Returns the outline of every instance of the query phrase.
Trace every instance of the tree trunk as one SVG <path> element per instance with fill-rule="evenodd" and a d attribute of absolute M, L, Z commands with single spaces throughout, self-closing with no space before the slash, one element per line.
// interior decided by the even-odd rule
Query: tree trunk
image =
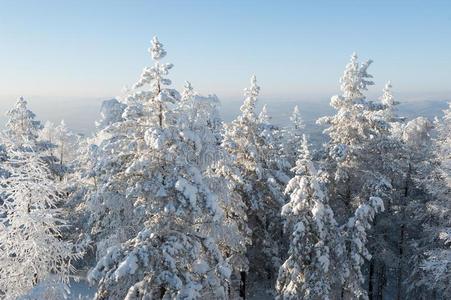
<path fill-rule="evenodd" d="M 374 295 L 373 296 L 374 284 L 374 259 L 372 259 L 370 263 L 369 277 L 369 281 L 368 294 L 369 300 L 372 300 Z"/>
<path fill-rule="evenodd" d="M 163 107 L 161 102 L 159 102 L 159 115 L 158 113 L 159 120 L 159 124 L 160 128 L 162 128 L 163 118 Z M 161 91 L 161 88 L 159 80 L 158 83 L 158 95 Z"/>
<path fill-rule="evenodd" d="M 350 178 L 348 177 L 346 181 L 346 189 L 345 204 L 348 209 L 351 205 L 351 187 Z"/>
<path fill-rule="evenodd" d="M 382 300 L 383 298 L 383 288 L 386 282 L 385 275 L 385 266 L 386 265 L 382 264 L 381 270 L 379 274 L 378 286 L 377 295 L 377 300 Z"/>
<path fill-rule="evenodd" d="M 160 299 L 164 299 L 163 298 L 166 293 L 166 288 L 164 286 L 160 286 Z"/>
<path fill-rule="evenodd" d="M 406 219 L 405 208 L 407 198 L 409 195 L 409 187 L 410 179 L 412 168 L 411 164 L 409 163 L 408 171 L 406 177 L 404 192 L 404 197 L 401 197 L 400 209 L 401 211 L 401 216 L 400 237 L 398 245 L 398 263 L 397 286 L 397 298 L 398 300 L 402 299 L 402 281 L 403 267 L 402 269 L 403 263 L 404 248 L 405 230 L 405 223 Z"/>
<path fill-rule="evenodd" d="M 160 128 L 162 128 L 163 118 L 163 112 L 162 105 L 160 102 L 159 107 L 159 124 Z"/>
<path fill-rule="evenodd" d="M 246 299 L 246 290 L 245 292 L 246 286 L 246 273 L 247 272 L 244 271 L 240 272 L 240 274 L 241 279 L 240 280 L 240 296 L 242 299 Z"/>

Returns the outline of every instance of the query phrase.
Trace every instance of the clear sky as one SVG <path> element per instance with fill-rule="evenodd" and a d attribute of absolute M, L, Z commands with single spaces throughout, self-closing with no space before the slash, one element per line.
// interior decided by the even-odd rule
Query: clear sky
<path fill-rule="evenodd" d="M 90 99 L 109 98 L 120 94 L 123 87 L 132 85 L 138 78 L 143 67 L 152 63 L 148 50 L 150 39 L 156 34 L 169 52 L 165 60 L 175 64 L 170 76 L 176 87 L 181 87 L 185 80 L 190 80 L 195 88 L 204 93 L 215 93 L 222 99 L 240 99 L 243 88 L 247 86 L 251 75 L 255 73 L 262 88 L 262 95 L 267 98 L 302 99 L 331 96 L 338 89 L 338 80 L 352 52 L 356 51 L 361 59 L 373 59 L 374 63 L 370 70 L 377 84 L 370 93 L 378 94 L 386 80 L 391 79 L 396 93 L 407 99 L 451 99 L 451 1 L 213 1 L 132 1 L 48 1 L 0 0 L 0 100 L 21 95 L 43 99 Z"/>

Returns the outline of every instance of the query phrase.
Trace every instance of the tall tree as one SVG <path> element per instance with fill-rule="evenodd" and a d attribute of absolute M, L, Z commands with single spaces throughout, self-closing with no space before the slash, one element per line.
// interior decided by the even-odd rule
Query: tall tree
<path fill-rule="evenodd" d="M 302 149 L 303 137 L 305 125 L 300 114 L 299 107 L 296 105 L 290 118 L 291 123 L 282 133 L 282 145 L 281 154 L 284 159 L 288 162 L 290 167 L 294 167 L 296 164 L 296 162 L 301 154 Z"/>
<path fill-rule="evenodd" d="M 449 271 L 451 267 L 451 206 L 450 202 L 451 186 L 451 152 L 450 148 L 451 142 L 451 110 L 449 107 L 444 113 L 443 119 L 435 121 L 434 137 L 428 151 L 423 150 L 428 146 L 423 142 L 418 150 L 421 161 L 419 173 L 417 181 L 417 187 L 426 189 L 428 196 L 426 200 L 415 201 L 410 207 L 413 211 L 413 223 L 422 227 L 422 232 L 417 232 L 413 243 L 414 247 L 411 252 L 410 262 L 412 267 L 408 282 L 408 295 L 420 295 L 432 299 L 446 299 L 451 297 L 451 275 Z M 426 133 L 414 135 L 422 140 L 428 141 L 427 130 Z M 431 157 L 424 153 L 432 153 Z"/>
<path fill-rule="evenodd" d="M 361 64 L 358 63 L 356 54 L 354 53 L 340 81 L 342 94 L 331 97 L 331 106 L 337 110 L 336 116 L 319 118 L 318 123 L 329 126 L 324 131 L 330 138 L 325 150 L 325 159 L 323 167 L 328 175 L 329 187 L 328 193 L 339 224 L 349 223 L 348 218 L 358 220 L 355 209 L 362 208 L 369 208 L 374 212 L 386 206 L 392 197 L 392 187 L 389 176 L 394 167 L 388 155 L 391 142 L 388 135 L 390 127 L 384 116 L 388 105 L 368 101 L 364 94 L 368 86 L 373 84 L 367 70 L 372 61 L 368 61 Z M 362 274 L 361 269 L 364 263 L 364 259 L 358 259 L 352 254 L 355 250 L 352 243 L 346 243 L 346 251 L 351 258 L 348 264 L 353 266 L 347 269 L 350 273 L 346 276 L 342 297 L 349 293 L 357 297 L 366 297 L 366 293 L 362 288 Z M 363 253 L 360 257 L 370 259 L 364 244 L 356 248 Z M 367 242 L 366 232 L 353 230 L 349 228 L 345 231 L 360 232 L 365 243 Z M 381 199 L 386 203 L 381 206 L 370 199 Z M 364 214 L 364 218 L 372 222 L 373 214 Z M 369 224 L 365 229 L 369 229 L 371 224 Z M 356 222 L 355 226 L 360 227 Z"/>
<path fill-rule="evenodd" d="M 170 84 L 170 80 L 163 77 L 173 65 L 159 62 L 166 54 L 162 44 L 154 37 L 150 50 L 156 65 L 145 69 L 135 88 L 150 84 L 150 90 L 135 92 L 127 98 L 127 106 L 122 116 L 125 121 L 118 124 L 120 136 L 131 138 L 132 144 L 121 149 L 127 158 L 120 165 L 125 170 L 114 174 L 117 184 L 108 188 L 124 188 L 132 206 L 143 210 L 142 219 L 144 225 L 136 236 L 121 244 L 110 248 L 89 275 L 90 282 L 98 282 L 99 288 L 96 294 L 96 299 L 112 298 L 139 299 L 144 297 L 177 299 L 226 298 L 231 272 L 228 262 L 224 260 L 215 240 L 203 232 L 206 223 L 213 227 L 220 226 L 223 212 L 218 204 L 216 195 L 205 183 L 205 178 L 198 166 L 189 159 L 192 153 L 199 155 L 202 150 L 202 143 L 195 131 L 185 127 L 181 117 L 173 107 L 180 99 L 178 92 L 164 86 Z M 112 175 L 106 184 L 110 184 Z"/>
<path fill-rule="evenodd" d="M 336 257 L 343 251 L 337 222 L 335 220 L 332 210 L 328 204 L 327 196 L 311 159 L 306 139 L 304 134 L 302 146 L 302 154 L 294 166 L 295 175 L 288 184 L 285 192 L 290 194 L 290 201 L 282 207 L 282 216 L 286 219 L 285 229 L 291 232 L 290 241 L 289 257 L 280 268 L 277 283 L 277 290 L 281 299 L 329 299 L 330 290 L 335 280 Z"/>
<path fill-rule="evenodd" d="M 234 166 L 239 169 L 244 181 L 240 187 L 239 192 L 247 207 L 248 223 L 249 227 L 252 231 L 252 246 L 248 247 L 247 255 L 249 260 L 250 274 L 256 278 L 249 278 L 253 281 L 263 280 L 273 285 L 275 281 L 274 275 L 281 262 L 281 225 L 279 211 L 285 200 L 283 193 L 283 187 L 288 181 L 288 177 L 281 172 L 278 155 L 278 149 L 275 143 L 275 134 L 276 127 L 267 123 L 269 118 L 264 110 L 258 118 L 256 111 L 256 102 L 261 88 L 257 85 L 255 76 L 251 77 L 251 86 L 244 91 L 245 99 L 240 109 L 242 113 L 232 123 L 225 126 L 223 146 L 234 158 Z M 242 272 L 241 276 L 242 286 L 241 296 L 245 297 L 244 285 L 246 281 L 246 273 Z"/>
<path fill-rule="evenodd" d="M 42 127 L 41 123 L 35 120 L 35 115 L 32 111 L 28 109 L 27 104 L 23 97 L 19 97 L 16 102 L 15 106 L 7 112 L 8 120 L 6 126 L 8 135 L 19 143 L 25 140 L 25 141 L 36 140 L 38 136 L 39 131 Z"/>
<path fill-rule="evenodd" d="M 193 152 L 189 162 L 195 163 L 205 178 L 205 183 L 217 196 L 217 201 L 224 213 L 222 220 L 222 226 L 217 227 L 207 224 L 202 230 L 216 239 L 223 256 L 230 260 L 231 265 L 236 273 L 248 271 L 248 260 L 246 256 L 246 245 L 250 243 L 250 231 L 247 224 L 246 206 L 239 192 L 239 187 L 243 182 L 239 169 L 234 166 L 232 157 L 221 145 L 223 129 L 218 110 L 219 102 L 216 96 L 212 95 L 205 97 L 196 93 L 190 83 L 186 82 L 179 106 L 180 114 L 186 117 L 182 119 L 184 126 L 195 132 L 200 137 L 202 149 L 198 154 Z M 235 286 L 232 286 L 230 297 L 234 297 Z"/>
<path fill-rule="evenodd" d="M 1 178 L 2 194 L 4 201 L 0 209 L 3 216 L 0 225 L 0 278 L 0 289 L 7 299 L 12 299 L 30 289 L 52 275 L 58 275 L 61 280 L 68 282 L 70 273 L 74 270 L 70 261 L 81 256 L 73 252 L 73 246 L 70 242 L 61 240 L 61 228 L 67 225 L 60 217 L 62 211 L 56 208 L 59 198 L 59 192 L 50 178 L 47 168 L 36 152 L 33 144 L 23 143 L 20 150 L 10 138 L 3 138 L 3 144 L 7 146 L 8 160 L 3 166 L 10 176 Z"/>

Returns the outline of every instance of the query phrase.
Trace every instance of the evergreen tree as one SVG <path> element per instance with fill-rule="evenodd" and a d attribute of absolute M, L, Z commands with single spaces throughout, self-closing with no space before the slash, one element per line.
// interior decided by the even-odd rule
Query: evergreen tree
<path fill-rule="evenodd" d="M 364 277 L 361 270 L 364 263 L 363 258 L 370 258 L 365 245 L 367 241 L 366 231 L 370 227 L 368 222 L 373 220 L 373 213 L 357 214 L 358 209 L 366 209 L 370 212 L 374 212 L 386 206 L 392 199 L 392 186 L 389 178 L 395 168 L 389 155 L 392 142 L 389 137 L 390 133 L 390 125 L 384 118 L 387 109 L 387 105 L 375 103 L 367 100 L 364 94 L 368 86 L 373 84 L 367 70 L 372 61 L 368 61 L 361 64 L 357 63 L 357 57 L 354 52 L 340 81 L 342 94 L 331 98 L 331 106 L 337 109 L 337 114 L 331 117 L 324 117 L 318 120 L 319 124 L 330 126 L 323 131 L 331 137 L 325 149 L 324 167 L 329 185 L 328 195 L 332 200 L 331 205 L 338 216 L 337 220 L 339 224 L 355 224 L 350 227 L 345 225 L 344 230 L 349 236 L 350 232 L 357 232 L 361 235 L 362 245 L 354 246 L 355 237 L 349 237 L 350 242 L 346 243 L 345 259 L 346 263 L 342 297 L 346 297 L 348 293 L 357 297 L 366 297 L 366 293 L 362 287 Z M 371 199 L 382 199 L 382 205 L 376 204 Z M 356 223 L 348 220 L 352 219 L 357 220 L 357 216 L 362 219 Z M 361 227 L 360 223 L 368 223 L 369 225 Z M 361 255 L 353 255 L 358 250 Z M 351 229 L 355 225 L 358 230 Z"/>
<path fill-rule="evenodd" d="M 336 259 L 340 253 L 341 249 L 339 229 L 334 217 L 332 210 L 329 205 L 321 183 L 311 159 L 307 145 L 307 141 L 304 134 L 302 148 L 302 155 L 298 160 L 294 169 L 296 176 L 289 181 L 285 192 L 290 193 L 290 202 L 284 205 L 282 209 L 282 215 L 286 221 L 285 228 L 292 232 L 290 239 L 289 257 L 280 268 L 277 284 L 277 290 L 281 299 L 329 299 L 330 290 L 335 280 Z"/>
<path fill-rule="evenodd" d="M 451 181 L 450 177 L 451 155 L 450 147 L 451 143 L 451 109 L 447 109 L 442 120 L 436 120 L 435 129 L 435 135 L 430 148 L 433 156 L 426 160 L 424 154 L 424 143 L 418 152 L 423 154 L 421 158 L 422 165 L 421 174 L 417 185 L 426 189 L 429 196 L 427 200 L 423 202 L 416 201 L 413 207 L 414 224 L 420 225 L 422 229 L 420 237 L 415 239 L 413 245 L 414 247 L 410 261 L 412 266 L 410 276 L 408 280 L 408 295 L 419 295 L 433 299 L 445 299 L 451 297 L 451 276 L 449 271 L 451 267 L 451 207 L 450 203 Z M 428 136 L 424 134 L 419 135 L 423 139 Z"/>
<path fill-rule="evenodd" d="M 283 187 L 288 181 L 288 177 L 282 172 L 278 155 L 278 147 L 275 143 L 275 132 L 277 128 L 270 124 L 261 122 L 269 122 L 269 118 L 264 109 L 259 119 L 256 113 L 256 104 L 260 89 L 256 82 L 256 78 L 252 75 L 250 87 L 245 89 L 245 100 L 240 109 L 242 113 L 232 123 L 225 126 L 223 146 L 234 158 L 234 166 L 239 169 L 244 181 L 239 188 L 239 192 L 247 207 L 248 225 L 252 232 L 252 245 L 248 248 L 247 255 L 249 260 L 250 272 L 255 278 L 250 278 L 251 281 L 263 280 L 273 285 L 275 280 L 274 274 L 281 264 L 281 223 L 279 212 L 285 201 L 283 193 Z M 241 297 L 245 296 L 246 273 L 241 273 Z"/>
<path fill-rule="evenodd" d="M 179 107 L 180 113 L 184 118 L 185 126 L 196 133 L 202 142 L 202 148 L 197 156 L 196 152 L 189 160 L 197 165 L 205 178 L 205 184 L 218 196 L 217 201 L 224 213 L 221 226 L 214 227 L 207 223 L 203 230 L 206 234 L 215 238 L 223 256 L 229 259 L 236 274 L 248 270 L 248 260 L 246 256 L 246 244 L 250 244 L 250 231 L 247 224 L 246 206 L 238 191 L 240 186 L 243 182 L 239 169 L 233 166 L 233 160 L 231 156 L 221 145 L 223 128 L 218 111 L 219 101 L 216 96 L 211 96 L 204 97 L 195 92 L 191 84 L 186 81 Z"/>
<path fill-rule="evenodd" d="M 290 118 L 291 123 L 282 133 L 282 147 L 281 154 L 284 159 L 289 163 L 290 169 L 296 165 L 296 162 L 301 154 L 302 145 L 304 128 L 305 126 L 300 114 L 298 106 L 296 105 Z"/>
<path fill-rule="evenodd" d="M 19 97 L 16 102 L 15 106 L 7 112 L 8 120 L 6 125 L 7 131 L 6 131 L 9 136 L 18 143 L 20 143 L 23 141 L 34 141 L 38 138 L 39 131 L 42 127 L 41 122 L 34 120 L 35 115 L 32 111 L 27 108 L 27 101 L 25 101 L 23 97 Z"/>
<path fill-rule="evenodd" d="M 120 132 L 122 136 L 132 137 L 134 144 L 128 145 L 127 160 L 120 163 L 125 170 L 117 179 L 119 184 L 126 187 L 128 199 L 133 207 L 141 207 L 143 211 L 142 218 L 145 224 L 136 236 L 121 244 L 111 247 L 89 275 L 90 282 L 98 282 L 99 288 L 95 299 L 114 298 L 139 299 L 144 297 L 180 299 L 226 298 L 231 270 L 227 261 L 223 259 L 216 241 L 202 231 L 206 224 L 219 227 L 223 212 L 218 204 L 216 195 L 205 183 L 205 179 L 199 167 L 188 158 L 193 153 L 198 155 L 202 149 L 201 141 L 197 133 L 183 126 L 181 118 L 171 106 L 179 101 L 180 97 L 177 91 L 163 87 L 171 82 L 163 77 L 173 65 L 159 63 L 166 54 L 162 44 L 154 37 L 150 50 L 156 65 L 145 69 L 135 88 L 150 84 L 150 90 L 136 92 L 127 98 L 127 106 L 122 116 L 125 121 L 117 124 L 123 128 Z"/>
<path fill-rule="evenodd" d="M 59 192 L 49 177 L 47 168 L 36 152 L 33 144 L 23 143 L 19 150 L 11 138 L 4 138 L 2 143 L 7 146 L 8 160 L 3 165 L 9 176 L 1 178 L 2 193 L 3 203 L 1 207 L 2 222 L 0 224 L 0 275 L 0 289 L 7 299 L 13 299 L 41 282 L 51 275 L 57 275 L 61 280 L 68 282 L 70 273 L 74 270 L 70 261 L 81 256 L 73 252 L 73 246 L 70 242 L 61 240 L 61 229 L 67 224 L 60 218 L 62 211 L 56 208 L 59 199 Z"/>

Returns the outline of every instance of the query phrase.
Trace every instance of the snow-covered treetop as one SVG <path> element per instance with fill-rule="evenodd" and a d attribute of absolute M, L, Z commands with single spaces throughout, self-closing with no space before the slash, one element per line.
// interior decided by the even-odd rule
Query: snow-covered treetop
<path fill-rule="evenodd" d="M 251 78 L 251 85 L 249 88 L 245 88 L 244 91 L 245 98 L 244 103 L 239 109 L 243 112 L 243 116 L 248 117 L 246 118 L 254 119 L 256 118 L 255 111 L 256 104 L 257 100 L 257 96 L 258 96 L 260 91 L 260 87 L 258 85 L 257 87 L 256 77 L 254 74 Z"/>
<path fill-rule="evenodd" d="M 407 123 L 404 129 L 402 138 L 407 144 L 412 146 L 421 147 L 427 145 L 431 140 L 430 134 L 433 127 L 433 123 L 428 119 L 423 117 L 419 117 L 412 120 Z"/>
<path fill-rule="evenodd" d="M 257 85 L 256 75 L 252 75 L 251 80 L 251 86 L 248 88 L 244 88 L 245 96 L 250 97 L 256 97 L 258 96 L 260 91 L 260 87 L 258 86 Z"/>
<path fill-rule="evenodd" d="M 390 123 L 403 121 L 405 119 L 400 117 L 395 114 L 396 108 L 396 106 L 400 104 L 399 102 L 395 100 L 392 94 L 391 89 L 392 88 L 391 81 L 388 81 L 383 89 L 383 93 L 381 97 L 380 98 L 381 103 L 383 104 L 384 108 L 383 112 L 385 121 L 390 122 Z"/>
<path fill-rule="evenodd" d="M 194 89 L 190 82 L 185 81 L 184 89 L 181 94 L 181 99 L 179 104 L 179 108 L 180 112 L 186 119 L 191 129 L 194 129 L 194 127 L 199 127 L 196 129 L 200 129 L 207 124 L 211 129 L 214 127 L 219 126 L 220 120 L 218 109 L 220 105 L 220 102 L 216 95 L 203 96 L 194 91 Z"/>
<path fill-rule="evenodd" d="M 259 115 L 259 122 L 263 124 L 269 124 L 271 119 L 267 112 L 267 105 L 265 104 L 262 109 L 262 110 Z"/>
<path fill-rule="evenodd" d="M 149 47 L 148 50 L 151 54 L 153 59 L 157 61 L 158 61 L 166 56 L 167 52 L 164 50 L 163 45 L 158 40 L 156 36 L 155 35 L 151 42 L 152 43 L 152 47 Z"/>
<path fill-rule="evenodd" d="M 377 105 L 370 101 L 367 101 L 364 93 L 369 85 L 375 84 L 369 80 L 372 76 L 366 72 L 372 62 L 371 60 L 358 64 L 356 53 L 354 53 L 349 64 L 347 65 L 343 75 L 340 80 L 342 95 L 332 95 L 330 105 L 338 111 L 335 116 L 329 117 L 323 117 L 317 120 L 317 124 L 327 125 L 331 126 L 323 131 L 331 137 L 331 143 L 334 147 L 338 144 L 348 145 L 356 145 L 361 143 L 370 137 L 376 135 L 387 127 L 384 121 L 380 120 L 380 116 L 379 111 L 383 109 L 383 105 Z M 336 156 L 343 160 L 346 155 L 340 155 Z M 343 153 L 344 148 L 340 145 L 341 149 L 335 149 Z"/>
<path fill-rule="evenodd" d="M 183 103 L 184 102 L 190 100 L 194 95 L 194 90 L 190 82 L 189 81 L 185 81 L 184 90 L 183 90 L 181 99 Z"/>
<path fill-rule="evenodd" d="M 168 74 L 168 71 L 174 66 L 170 63 L 162 64 L 160 66 L 160 60 L 167 54 L 162 45 L 155 36 L 151 42 L 152 46 L 149 50 L 155 63 L 154 67 L 148 67 L 144 68 L 143 72 L 140 79 L 134 86 L 135 89 L 139 88 L 148 83 L 152 83 L 151 91 L 157 94 L 161 91 L 161 85 L 170 85 L 171 81 L 168 79 L 162 77 Z"/>
<path fill-rule="evenodd" d="M 392 85 L 390 79 L 386 84 L 383 90 L 383 94 L 381 98 L 382 105 L 383 104 L 392 106 L 398 104 L 398 102 L 394 100 L 391 91 Z"/>
<path fill-rule="evenodd" d="M 28 140 L 37 138 L 38 132 L 41 128 L 40 121 L 34 121 L 35 115 L 32 111 L 27 108 L 27 101 L 25 101 L 23 97 L 19 97 L 16 102 L 15 106 L 6 113 L 9 119 L 6 125 L 7 129 L 7 132 L 9 136 L 19 140 L 27 139 Z"/>
<path fill-rule="evenodd" d="M 294 130 L 296 130 L 303 129 L 305 126 L 303 122 L 302 118 L 300 114 L 298 105 L 296 105 L 290 118 L 291 123 L 292 121 L 292 126 Z"/>
<path fill-rule="evenodd" d="M 104 100 L 101 105 L 100 112 L 100 119 L 96 120 L 95 124 L 98 130 L 102 130 L 107 126 L 112 124 L 123 120 L 122 115 L 126 105 L 120 102 L 116 99 L 112 99 L 108 100 Z"/>
<path fill-rule="evenodd" d="M 293 169 L 294 172 L 295 170 L 296 175 L 303 175 L 307 173 L 316 173 L 316 171 L 313 165 L 312 160 L 309 149 L 307 139 L 305 134 L 303 134 L 302 146 L 302 150 L 299 152 L 301 153 L 297 161 L 296 160 L 296 165 Z"/>
<path fill-rule="evenodd" d="M 347 65 L 343 76 L 340 80 L 341 86 L 341 90 L 343 93 L 343 97 L 344 97 L 350 100 L 365 100 L 363 93 L 367 88 L 368 85 L 373 85 L 374 83 L 369 79 L 373 76 L 367 73 L 368 68 L 372 62 L 372 60 L 369 60 L 359 65 L 355 51 L 351 56 L 351 60 L 348 65 Z"/>
<path fill-rule="evenodd" d="M 133 90 L 129 91 L 123 100 L 127 104 L 121 117 L 130 125 L 133 120 L 138 120 L 149 125 L 154 122 L 158 123 L 158 127 L 164 127 L 166 122 L 173 119 L 170 115 L 168 108 L 168 104 L 173 104 L 179 101 L 180 95 L 177 90 L 168 87 L 172 81 L 164 77 L 169 74 L 169 70 L 174 66 L 170 63 L 163 64 L 159 62 L 166 54 L 162 44 L 155 38 L 151 41 L 152 46 L 149 50 L 154 61 L 154 65 L 150 67 L 145 67 L 139 80 L 133 85 Z M 150 85 L 150 90 L 136 90 L 148 84 Z"/>

